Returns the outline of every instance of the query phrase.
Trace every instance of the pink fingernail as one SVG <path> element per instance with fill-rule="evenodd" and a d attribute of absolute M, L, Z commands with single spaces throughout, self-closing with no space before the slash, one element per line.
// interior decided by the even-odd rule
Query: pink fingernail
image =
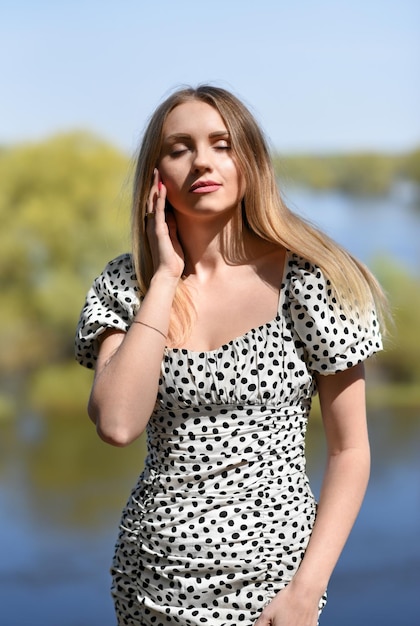
<path fill-rule="evenodd" d="M 158 183 L 158 190 L 160 191 L 162 187 L 162 183 L 160 180 Z"/>

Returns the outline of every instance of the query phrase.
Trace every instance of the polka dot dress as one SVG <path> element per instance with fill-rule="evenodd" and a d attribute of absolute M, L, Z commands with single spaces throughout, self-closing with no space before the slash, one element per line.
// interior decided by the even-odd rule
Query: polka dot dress
<path fill-rule="evenodd" d="M 184 349 L 167 349 L 163 359 L 156 406 L 147 428 L 148 452 L 144 469 L 124 509 L 112 566 L 113 594 L 119 626 L 159 626 L 169 624 L 187 626 L 253 625 L 265 605 L 292 579 L 304 554 L 315 519 L 316 505 L 305 471 L 305 434 L 311 399 L 315 391 L 314 372 L 329 374 L 355 365 L 381 348 L 381 340 L 374 312 L 368 329 L 339 313 L 329 303 L 328 285 L 319 269 L 290 253 L 286 261 L 277 317 L 212 351 L 196 352 Z M 139 306 L 130 255 L 124 255 L 109 263 L 88 294 L 76 335 L 76 357 L 85 367 L 94 367 L 97 351 L 97 337 L 107 326 L 127 330 Z M 320 603 L 320 611 L 325 603 L 325 596 Z"/>

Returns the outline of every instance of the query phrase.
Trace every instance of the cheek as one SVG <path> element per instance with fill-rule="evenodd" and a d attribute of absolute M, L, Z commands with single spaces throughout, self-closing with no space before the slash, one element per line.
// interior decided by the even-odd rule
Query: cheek
<path fill-rule="evenodd" d="M 235 155 L 231 155 L 225 163 L 225 171 L 226 175 L 233 181 L 234 180 L 238 188 L 241 192 L 245 190 L 245 179 L 242 173 L 241 168 L 239 164 Z"/>
<path fill-rule="evenodd" d="M 165 163 L 161 163 L 158 167 L 159 172 L 161 179 L 163 183 L 166 187 L 168 192 L 170 191 L 173 192 L 180 187 L 180 176 L 176 169 L 177 168 L 169 167 Z"/>
<path fill-rule="evenodd" d="M 160 177 L 162 181 L 166 188 L 166 194 L 167 200 L 172 206 L 176 206 L 178 204 L 178 200 L 180 193 L 179 185 L 176 178 L 174 177 L 172 172 L 165 168 L 158 167 L 159 171 Z"/>
<path fill-rule="evenodd" d="M 169 176 L 161 175 L 162 181 L 166 188 L 167 198 L 170 203 L 174 205 L 174 202 L 179 195 L 179 188 L 175 181 Z"/>
<path fill-rule="evenodd" d="M 158 166 L 159 175 L 160 179 L 164 185 L 165 185 L 168 199 L 169 199 L 169 196 L 173 194 L 174 185 L 173 180 L 166 168 L 162 167 L 163 166 Z"/>
<path fill-rule="evenodd" d="M 245 193 L 246 187 L 245 179 L 238 167 L 235 165 L 234 171 L 236 180 L 236 185 L 238 189 L 239 197 L 241 198 L 243 197 Z"/>

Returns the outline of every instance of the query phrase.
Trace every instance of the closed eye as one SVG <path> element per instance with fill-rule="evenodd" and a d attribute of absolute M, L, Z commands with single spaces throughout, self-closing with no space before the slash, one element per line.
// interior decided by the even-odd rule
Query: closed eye
<path fill-rule="evenodd" d="M 184 145 L 176 145 L 172 147 L 169 154 L 174 157 L 178 156 L 184 153 L 188 150 L 188 147 Z"/>
<path fill-rule="evenodd" d="M 230 150 L 231 148 L 231 147 L 230 143 L 224 140 L 222 141 L 218 141 L 213 147 L 217 150 Z"/>

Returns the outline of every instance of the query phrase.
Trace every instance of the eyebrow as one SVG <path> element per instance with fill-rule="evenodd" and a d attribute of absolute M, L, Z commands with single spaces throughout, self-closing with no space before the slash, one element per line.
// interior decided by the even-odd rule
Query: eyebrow
<path fill-rule="evenodd" d="M 166 142 L 185 140 L 189 140 L 192 138 L 190 134 L 184 133 L 175 133 L 167 136 L 164 140 Z M 219 131 L 214 131 L 207 136 L 211 139 L 231 136 L 227 130 L 221 130 Z"/>

